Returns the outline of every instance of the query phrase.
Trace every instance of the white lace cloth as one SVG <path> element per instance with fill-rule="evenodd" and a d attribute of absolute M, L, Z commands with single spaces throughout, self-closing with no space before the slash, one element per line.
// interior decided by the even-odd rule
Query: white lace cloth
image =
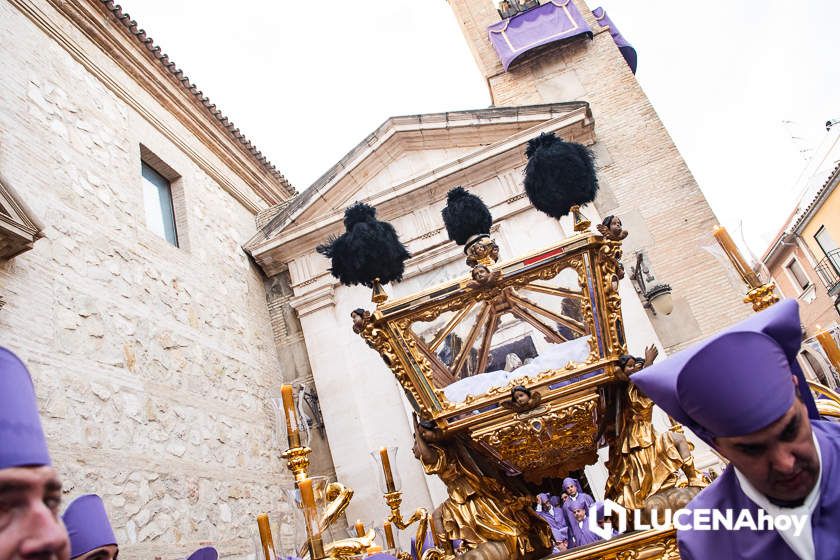
<path fill-rule="evenodd" d="M 488 372 L 468 377 L 451 384 L 444 389 L 445 396 L 451 402 L 463 402 L 469 395 L 478 396 L 483 394 L 493 388 L 507 385 L 511 380 L 522 377 L 528 377 L 548 370 L 563 368 L 569 361 L 584 362 L 590 353 L 589 336 L 584 336 L 564 343 L 551 345 L 550 349 L 538 356 L 530 363 L 519 367 L 509 372 L 502 370 Z"/>

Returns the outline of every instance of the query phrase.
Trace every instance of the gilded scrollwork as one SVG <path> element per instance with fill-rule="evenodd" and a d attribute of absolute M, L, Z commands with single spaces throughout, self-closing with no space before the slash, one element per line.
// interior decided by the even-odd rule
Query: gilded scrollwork
<path fill-rule="evenodd" d="M 594 420 L 599 397 L 594 393 L 584 400 L 565 405 L 561 404 L 550 407 L 544 414 L 517 415 L 503 424 L 477 430 L 471 434 L 473 439 L 491 448 L 503 460 L 524 472 L 540 473 L 547 464 L 558 473 L 577 469 L 592 461 L 597 451 L 596 445 L 597 427 Z"/>
<path fill-rule="evenodd" d="M 359 333 L 368 345 L 379 353 L 385 363 L 391 370 L 404 389 L 414 400 L 417 404 L 421 413 L 428 414 L 428 408 L 424 403 L 419 392 L 409 377 L 403 362 L 396 352 L 392 342 L 392 338 L 385 330 L 373 322 L 367 322 Z"/>

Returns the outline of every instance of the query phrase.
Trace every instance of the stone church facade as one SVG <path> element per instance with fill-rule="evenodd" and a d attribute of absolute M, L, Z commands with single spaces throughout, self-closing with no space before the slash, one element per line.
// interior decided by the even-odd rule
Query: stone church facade
<path fill-rule="evenodd" d="M 366 520 L 386 514 L 368 451 L 383 445 L 398 445 L 406 508 L 439 504 L 445 491 L 436 479 L 425 476 L 410 452 L 410 410 L 389 370 L 350 328 L 350 309 L 370 306 L 368 290 L 337 285 L 314 246 L 338 231 L 344 206 L 360 199 L 375 205 L 381 218 L 392 222 L 412 254 L 404 282 L 387 289 L 398 297 L 465 273 L 460 249 L 447 240 L 440 215 L 447 190 L 459 184 L 481 195 L 492 211 L 503 258 L 538 249 L 572 232 L 569 224 L 548 219 L 531 208 L 522 189 L 525 142 L 545 130 L 588 145 L 595 151 L 603 191 L 587 215 L 593 220 L 617 213 L 631 234 L 624 244 L 628 271 L 635 250 L 643 250 L 657 276 L 672 285 L 676 306 L 670 318 L 651 315 L 626 278 L 621 284 L 630 350 L 638 352 L 651 341 L 670 353 L 749 313 L 718 262 L 701 247 L 710 244 L 714 217 L 680 155 L 608 34 L 581 0 L 572 0 L 593 34 L 546 47 L 504 71 L 487 39 L 486 28 L 499 20 L 491 0 L 449 0 L 492 93 L 491 108 L 389 119 L 300 195 L 114 2 L 98 0 L 11 0 L 0 5 L 0 91 L 0 204 L 16 212 L 25 228 L 24 252 L 0 262 L 0 343 L 19 353 L 32 371 L 53 456 L 71 497 L 91 491 L 102 495 L 113 519 L 123 559 L 170 558 L 211 541 L 230 559 L 252 554 L 251 533 L 256 513 L 275 510 L 291 481 L 278 454 L 265 392 L 282 382 L 302 383 L 319 400 L 322 417 L 314 412 L 313 471 L 335 476 L 357 490 L 347 516 Z M 149 228 L 143 170 L 150 167 L 169 188 L 177 247 Z M 603 484 L 604 471 L 597 466 L 586 471 L 591 484 Z"/>
<path fill-rule="evenodd" d="M 254 233 L 256 212 L 292 197 L 294 190 L 214 107 L 111 2 L 16 0 L 0 3 L 0 175 L 40 228 L 29 250 L 0 263 L 0 289 L 6 305 L 0 310 L 0 343 L 18 353 L 31 368 L 53 459 L 64 481 L 68 501 L 81 493 L 96 492 L 103 496 L 121 546 L 121 558 L 144 560 L 184 556 L 203 542 L 213 542 L 230 557 L 243 558 L 254 552 L 250 537 L 255 513 L 274 509 L 289 478 L 273 444 L 272 417 L 264 407 L 265 391 L 281 380 L 263 276 L 240 247 Z M 144 207 L 141 160 L 170 182 L 178 246 L 174 246 L 148 229 Z"/>

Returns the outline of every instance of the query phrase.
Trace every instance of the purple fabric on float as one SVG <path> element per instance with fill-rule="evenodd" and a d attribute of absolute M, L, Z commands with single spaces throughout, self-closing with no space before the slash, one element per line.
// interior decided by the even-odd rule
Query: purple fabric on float
<path fill-rule="evenodd" d="M 109 521 L 103 501 L 98 495 L 89 494 L 78 497 L 70 503 L 62 516 L 63 521 L 67 529 L 71 545 L 71 558 L 75 558 L 100 547 L 118 544 Z"/>
<path fill-rule="evenodd" d="M 396 560 L 396 558 L 388 553 L 380 552 L 367 556 L 365 560 Z"/>
<path fill-rule="evenodd" d="M 205 547 L 197 550 L 192 553 L 186 560 L 218 560 L 218 553 L 216 549 L 212 547 Z"/>
<path fill-rule="evenodd" d="M 602 27 L 609 27 L 610 34 L 615 43 L 634 75 L 636 73 L 637 63 L 637 53 L 630 43 L 623 37 L 611 19 L 602 7 L 597 7 L 591 12 L 595 18 Z"/>
<path fill-rule="evenodd" d="M 710 558 L 717 560 L 796 560 L 798 557 L 775 530 L 755 531 L 745 528 L 740 530 L 698 531 L 678 531 L 677 536 L 681 560 L 704 560 Z M 815 559 L 839 558 L 840 545 L 840 487 L 837 483 L 840 478 L 840 423 L 818 420 L 810 422 L 820 448 L 822 472 L 818 504 L 811 517 L 812 537 L 815 549 Z M 687 510 L 710 509 L 739 511 L 750 510 L 753 519 L 758 519 L 758 507 L 743 492 L 731 466 L 708 487 L 702 491 L 688 504 Z"/>
<path fill-rule="evenodd" d="M 425 537 L 424 543 L 421 550 L 419 555 L 416 549 L 416 538 L 414 537 L 411 538 L 411 555 L 414 560 L 419 560 L 420 556 L 422 556 L 422 552 L 429 548 L 431 548 L 435 545 L 430 531 L 427 530 Z"/>
<path fill-rule="evenodd" d="M 592 35 L 591 30 L 571 0 L 550 0 L 543 5 L 503 20 L 488 27 L 488 36 L 506 72 L 516 58 L 539 46 L 576 36 L 582 34 Z"/>
<path fill-rule="evenodd" d="M 51 464 L 45 438 L 40 421 L 38 407 L 33 384 L 27 368 L 16 355 L 7 349 L 0 347 L 0 469 L 29 466 L 42 466 Z"/>
<path fill-rule="evenodd" d="M 632 380 L 643 392 L 675 419 L 690 429 L 709 444 L 715 436 L 725 437 L 745 435 L 761 430 L 781 417 L 793 403 L 795 391 L 791 376 L 795 375 L 802 390 L 801 395 L 811 417 L 818 418 L 813 398 L 796 359 L 801 343 L 801 330 L 796 300 L 789 299 L 779 303 L 659 363 L 654 364 L 633 375 Z"/>

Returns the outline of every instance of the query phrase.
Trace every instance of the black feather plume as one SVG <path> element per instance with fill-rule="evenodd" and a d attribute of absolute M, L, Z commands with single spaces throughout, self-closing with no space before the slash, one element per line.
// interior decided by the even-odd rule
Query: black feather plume
<path fill-rule="evenodd" d="M 447 196 L 447 204 L 442 211 L 442 216 L 449 238 L 459 245 L 465 245 L 470 237 L 481 234 L 489 234 L 492 223 L 492 217 L 488 208 L 479 197 L 459 186 L 450 190 Z"/>
<path fill-rule="evenodd" d="M 543 133 L 538 137 L 530 140 L 525 153 L 529 159 L 525 171 L 524 185 L 527 196 L 535 208 L 557 219 L 568 214 L 572 206 L 586 204 L 593 201 L 597 195 L 598 185 L 593 156 L 590 150 L 581 144 L 568 142 L 558 138 L 552 133 Z"/>
<path fill-rule="evenodd" d="M 376 209 L 363 203 L 357 203 L 345 210 L 344 222 L 346 230 L 341 236 L 331 238 L 325 243 L 317 247 L 317 251 L 332 261 L 330 271 L 342 284 L 349 285 L 362 284 L 371 288 L 374 280 L 378 278 L 382 284 L 401 280 L 404 272 L 404 264 L 410 255 L 399 239 L 391 223 L 376 220 Z"/>

